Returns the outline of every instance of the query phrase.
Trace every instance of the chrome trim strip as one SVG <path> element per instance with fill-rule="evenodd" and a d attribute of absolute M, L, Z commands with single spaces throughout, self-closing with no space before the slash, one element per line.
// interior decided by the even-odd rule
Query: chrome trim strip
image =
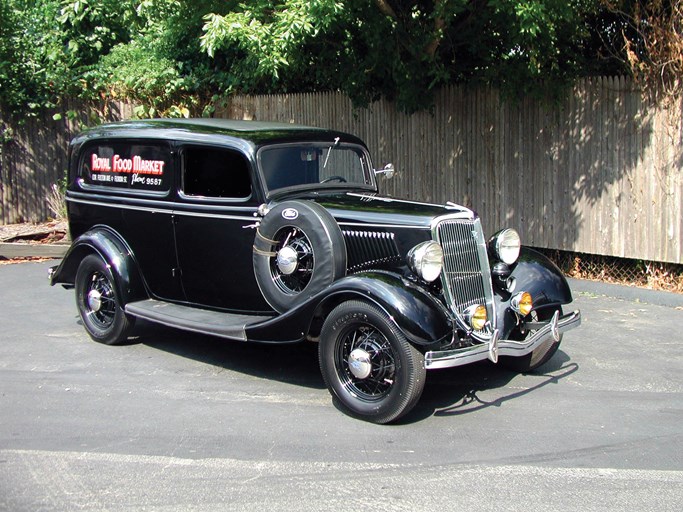
<path fill-rule="evenodd" d="M 162 208 L 148 207 L 115 203 L 70 198 L 66 198 L 67 201 L 80 204 L 130 210 L 164 214 L 194 217 L 204 217 L 220 219 L 225 219 L 247 221 L 253 221 L 255 216 L 233 215 L 229 215 L 221 213 L 197 212 L 182 210 L 173 210 L 166 208 Z M 241 208 L 240 211 L 251 211 L 256 212 L 256 208 L 251 209 Z M 165 204 L 187 206 L 179 203 L 162 203 Z M 227 208 L 219 207 L 223 211 Z"/>
<path fill-rule="evenodd" d="M 119 203 L 111 203 L 99 201 L 86 200 L 67 197 L 66 200 L 67 202 L 97 206 L 121 209 L 143 211 L 155 213 L 159 213 L 172 214 L 174 211 L 166 208 L 161 208 L 130 205 Z"/>
<path fill-rule="evenodd" d="M 409 229 L 428 230 L 431 229 L 427 226 L 406 225 L 394 224 L 362 223 L 347 222 L 338 222 L 339 226 L 367 227 L 377 228 L 404 229 Z"/>
<path fill-rule="evenodd" d="M 205 211 L 210 211 L 214 210 L 221 211 L 230 210 L 244 212 L 257 212 L 257 206 L 237 206 L 232 203 L 206 204 L 205 200 L 185 203 L 174 201 L 168 201 L 164 199 L 149 199 L 138 197 L 124 197 L 126 206 L 145 205 L 150 206 L 159 205 L 164 207 L 159 210 L 177 209 L 180 208 L 190 208 L 201 209 Z M 68 191 L 66 198 L 67 201 L 86 203 L 92 202 L 93 204 L 104 205 L 109 205 L 119 207 L 121 203 L 110 203 L 107 201 L 121 201 L 121 196 L 110 196 L 102 194 L 92 194 L 80 192 Z"/>
<path fill-rule="evenodd" d="M 206 203 L 218 203 L 218 205 L 210 205 L 213 206 L 227 206 L 238 203 L 243 203 L 252 199 L 253 199 L 253 190 L 247 197 L 214 197 L 197 195 L 185 194 L 182 190 L 178 190 L 178 196 L 182 199 L 193 202 L 193 204 L 206 206 Z"/>
<path fill-rule="evenodd" d="M 217 219 L 242 220 L 240 221 L 254 221 L 255 219 L 253 216 L 251 217 L 235 215 L 228 215 L 212 213 L 206 213 L 192 212 L 180 210 L 174 210 L 173 214 L 178 216 L 193 217 L 201 217 Z"/>
<path fill-rule="evenodd" d="M 492 315 L 490 322 L 494 330 L 497 330 L 496 320 L 497 318 L 497 310 L 494 298 L 493 286 L 491 273 L 490 262 L 488 256 L 487 245 L 481 224 L 481 220 L 477 218 L 474 223 L 478 228 L 478 232 L 481 237 L 478 244 L 478 251 L 484 285 L 485 298 L 487 303 L 487 307 Z"/>
<path fill-rule="evenodd" d="M 392 202 L 417 205 L 425 205 L 434 207 L 443 208 L 447 210 L 458 209 L 462 210 L 462 212 L 450 214 L 458 218 L 462 218 L 473 219 L 475 216 L 474 211 L 468 208 L 448 201 L 445 205 L 397 198 L 393 198 L 379 195 L 368 194 L 362 193 L 348 192 L 347 196 L 357 197 L 363 200 L 371 201 L 375 200 L 388 203 Z"/>
<path fill-rule="evenodd" d="M 581 323 L 581 312 L 577 310 L 560 318 L 557 314 L 552 320 L 531 337 L 523 341 L 505 340 L 497 340 L 497 356 L 523 356 L 531 352 L 547 341 L 554 338 L 554 333 L 561 333 L 578 327 Z M 460 349 L 441 351 L 430 351 L 425 354 L 425 369 L 431 369 L 446 368 L 464 365 L 489 358 L 491 349 L 490 343 L 484 343 L 474 346 Z"/>

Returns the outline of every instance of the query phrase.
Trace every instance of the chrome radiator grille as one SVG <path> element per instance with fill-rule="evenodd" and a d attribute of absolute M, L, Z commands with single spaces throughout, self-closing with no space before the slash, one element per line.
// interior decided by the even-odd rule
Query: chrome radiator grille
<path fill-rule="evenodd" d="M 483 233 L 479 219 L 473 221 L 460 219 L 446 219 L 441 221 L 436 225 L 435 234 L 437 240 L 442 246 L 444 253 L 444 264 L 442 278 L 447 299 L 452 310 L 460 315 L 470 306 L 474 304 L 485 304 L 489 314 L 489 318 L 493 318 L 493 295 L 491 283 L 489 265 Z"/>

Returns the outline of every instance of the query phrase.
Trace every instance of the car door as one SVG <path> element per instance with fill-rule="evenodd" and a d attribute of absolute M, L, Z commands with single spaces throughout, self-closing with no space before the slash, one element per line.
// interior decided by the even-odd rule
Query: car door
<path fill-rule="evenodd" d="M 180 147 L 181 181 L 179 194 L 180 200 L 174 213 L 174 224 L 178 258 L 185 295 L 189 302 L 198 305 L 246 313 L 271 311 L 259 291 L 253 272 L 252 257 L 258 201 L 252 186 L 254 175 L 249 159 L 237 148 L 193 144 Z"/>
<path fill-rule="evenodd" d="M 74 193 L 74 231 L 76 235 L 95 226 L 112 230 L 122 239 L 134 257 L 147 288 L 153 297 L 168 300 L 184 300 L 183 296 L 175 250 L 171 203 L 174 178 L 174 162 L 172 148 L 169 142 L 145 139 L 104 139 L 90 142 L 83 149 L 79 163 L 79 185 L 83 192 Z"/>

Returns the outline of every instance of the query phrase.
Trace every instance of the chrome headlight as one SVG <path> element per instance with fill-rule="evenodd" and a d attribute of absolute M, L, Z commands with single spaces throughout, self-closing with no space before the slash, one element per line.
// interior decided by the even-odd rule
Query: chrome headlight
<path fill-rule="evenodd" d="M 441 272 L 443 264 L 443 251 L 440 245 L 434 241 L 427 241 L 417 245 L 410 250 L 407 257 L 407 261 L 412 271 L 425 281 L 431 282 L 438 278 Z"/>
<path fill-rule="evenodd" d="M 490 245 L 497 258 L 501 261 L 509 265 L 515 263 L 520 255 L 521 243 L 519 235 L 515 229 L 504 229 L 494 235 L 490 241 Z"/>

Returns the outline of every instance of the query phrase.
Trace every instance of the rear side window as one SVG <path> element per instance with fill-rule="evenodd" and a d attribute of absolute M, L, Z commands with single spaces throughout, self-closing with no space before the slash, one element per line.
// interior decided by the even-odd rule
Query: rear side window
<path fill-rule="evenodd" d="M 231 149 L 195 146 L 197 147 L 185 147 L 183 151 L 183 170 L 182 193 L 188 196 L 229 199 L 246 199 L 250 197 L 252 192 L 248 160 L 239 152 Z"/>
<path fill-rule="evenodd" d="M 116 141 L 97 142 L 88 146 L 82 154 L 79 173 L 81 181 L 86 187 L 90 186 L 120 190 L 147 192 L 167 192 L 170 188 L 171 157 L 169 145 L 163 144 Z"/>

